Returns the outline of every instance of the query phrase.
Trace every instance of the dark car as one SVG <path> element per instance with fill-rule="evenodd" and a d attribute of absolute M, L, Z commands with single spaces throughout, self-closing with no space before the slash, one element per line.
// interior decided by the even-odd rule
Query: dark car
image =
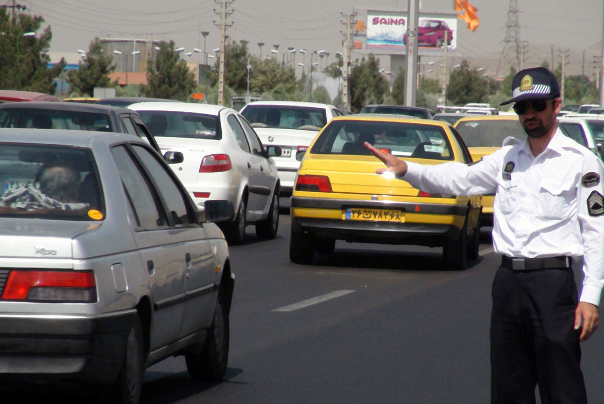
<path fill-rule="evenodd" d="M 446 37 L 447 45 L 451 45 L 453 37 L 453 31 L 448 26 L 446 22 L 439 20 L 423 20 L 419 22 L 418 29 L 418 45 L 421 46 L 442 47 L 445 42 Z M 407 41 L 407 34 L 405 34 L 403 41 L 405 45 Z"/>
<path fill-rule="evenodd" d="M 397 105 L 367 105 L 362 109 L 360 113 L 363 114 L 371 113 L 372 114 L 381 114 L 402 115 L 416 117 L 426 119 L 431 119 L 433 114 L 431 110 L 425 108 L 417 107 L 413 107 Z"/>
<path fill-rule="evenodd" d="M 61 100 L 56 97 L 43 93 L 27 91 L 11 90 L 0 90 L 0 103 L 11 102 L 39 101 L 53 101 L 57 102 Z"/>
<path fill-rule="evenodd" d="M 138 97 L 110 97 L 106 98 L 103 98 L 95 102 L 95 104 L 114 106 L 121 107 L 127 107 L 135 103 L 144 102 L 178 102 L 178 101 L 167 99 L 154 98 Z"/>
<path fill-rule="evenodd" d="M 6 103 L 0 105 L 0 128 L 23 128 L 81 130 L 126 133 L 139 137 L 145 140 L 156 150 L 161 153 L 160 148 L 139 114 L 135 111 L 123 108 L 109 106 L 78 103 L 46 102 L 29 102 L 25 103 Z"/>

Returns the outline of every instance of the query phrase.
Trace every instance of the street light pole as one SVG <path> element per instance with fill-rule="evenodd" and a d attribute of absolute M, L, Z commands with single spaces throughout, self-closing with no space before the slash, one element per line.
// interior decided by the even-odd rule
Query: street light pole
<path fill-rule="evenodd" d="M 259 54 L 259 58 L 261 62 L 262 60 L 262 47 L 263 47 L 265 43 L 261 42 L 259 42 L 258 45 L 260 50 Z"/>

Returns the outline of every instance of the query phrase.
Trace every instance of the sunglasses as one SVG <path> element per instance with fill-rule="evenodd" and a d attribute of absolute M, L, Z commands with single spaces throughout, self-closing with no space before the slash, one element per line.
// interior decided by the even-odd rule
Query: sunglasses
<path fill-rule="evenodd" d="M 532 109 L 536 112 L 541 112 L 545 110 L 548 102 L 554 102 L 556 99 L 548 99 L 550 100 L 542 99 L 536 99 L 538 100 L 527 101 L 516 103 L 513 107 L 514 111 L 519 115 L 524 115 L 527 111 L 528 105 L 530 102 Z"/>

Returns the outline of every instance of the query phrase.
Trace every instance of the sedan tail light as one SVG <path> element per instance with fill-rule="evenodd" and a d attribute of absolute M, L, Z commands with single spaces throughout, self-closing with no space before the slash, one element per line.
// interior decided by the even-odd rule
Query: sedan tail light
<path fill-rule="evenodd" d="M 3 300 L 39 301 L 66 302 L 83 302 L 88 303 L 97 301 L 96 286 L 96 282 L 92 271 L 81 272 L 65 271 L 32 271 L 12 270 L 8 278 L 2 296 Z"/>
<path fill-rule="evenodd" d="M 306 151 L 308 148 L 308 146 L 298 146 L 297 148 L 297 152 L 299 152 Z"/>
<path fill-rule="evenodd" d="M 295 189 L 299 191 L 324 192 L 332 192 L 331 185 L 328 176 L 304 175 L 298 175 L 296 182 Z"/>
<path fill-rule="evenodd" d="M 211 173 L 228 171 L 232 169 L 231 158 L 226 154 L 214 154 L 203 157 L 199 171 L 201 173 Z"/>

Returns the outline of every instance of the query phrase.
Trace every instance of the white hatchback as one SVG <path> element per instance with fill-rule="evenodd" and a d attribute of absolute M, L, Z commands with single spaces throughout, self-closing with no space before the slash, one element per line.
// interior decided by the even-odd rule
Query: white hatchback
<path fill-rule="evenodd" d="M 139 113 L 154 136 L 168 162 L 200 209 L 215 201 L 228 201 L 234 209 L 229 220 L 218 223 L 230 244 L 239 244 L 243 242 L 246 225 L 255 224 L 258 237 L 268 239 L 276 237 L 279 220 L 279 195 L 280 181 L 272 156 L 278 156 L 282 153 L 278 147 L 264 147 L 251 125 L 234 109 L 214 105 L 174 102 L 135 103 L 127 107 Z"/>
<path fill-rule="evenodd" d="M 256 130 L 260 138 L 265 145 L 278 145 L 282 151 L 281 156 L 275 159 L 280 179 L 280 190 L 283 195 L 291 194 L 295 178 L 300 165 L 300 161 L 303 154 L 321 129 L 335 116 L 343 116 L 342 112 L 332 105 L 317 103 L 281 101 L 268 102 L 262 101 L 249 103 L 241 110 L 241 114 L 247 119 Z"/>

